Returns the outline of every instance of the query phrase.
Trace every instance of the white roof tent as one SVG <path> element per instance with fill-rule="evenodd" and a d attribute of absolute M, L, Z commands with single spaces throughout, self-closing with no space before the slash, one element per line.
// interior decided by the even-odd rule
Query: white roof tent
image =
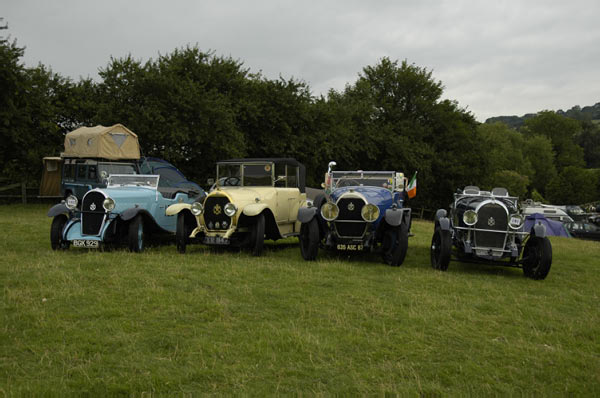
<path fill-rule="evenodd" d="M 65 151 L 61 153 L 61 157 L 88 158 L 102 158 L 111 160 L 140 159 L 140 153 L 138 136 L 120 123 L 109 127 L 98 125 L 94 127 L 82 127 L 70 132 L 66 134 L 64 143 Z"/>

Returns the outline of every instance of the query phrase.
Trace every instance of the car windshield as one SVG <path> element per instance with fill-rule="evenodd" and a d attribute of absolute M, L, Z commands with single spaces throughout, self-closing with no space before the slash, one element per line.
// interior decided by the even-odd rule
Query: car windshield
<path fill-rule="evenodd" d="M 394 189 L 394 172 L 388 171 L 332 171 L 332 185 L 337 188 L 348 186 L 370 186 L 381 187 L 389 189 Z"/>
<path fill-rule="evenodd" d="M 136 169 L 133 164 L 117 163 L 99 163 L 98 167 L 101 178 L 106 178 L 110 175 L 115 174 L 136 174 Z"/>
<path fill-rule="evenodd" d="M 259 164 L 219 164 L 218 167 L 217 184 L 220 186 L 272 186 L 272 163 L 261 163 Z"/>
<path fill-rule="evenodd" d="M 155 189 L 158 187 L 159 175 L 124 175 L 113 175 L 109 176 L 107 187 L 135 186 L 146 187 Z"/>

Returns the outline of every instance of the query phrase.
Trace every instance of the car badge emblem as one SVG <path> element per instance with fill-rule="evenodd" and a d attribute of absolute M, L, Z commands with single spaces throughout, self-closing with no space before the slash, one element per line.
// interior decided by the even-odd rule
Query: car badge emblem
<path fill-rule="evenodd" d="M 491 216 L 488 220 L 488 226 L 490 226 L 490 227 L 495 225 L 495 219 L 492 217 Z"/>
<path fill-rule="evenodd" d="M 96 206 L 95 203 L 92 203 L 90 206 L 90 210 L 92 211 L 96 210 Z"/>
<path fill-rule="evenodd" d="M 218 204 L 216 204 L 213 209 L 213 213 L 216 215 L 220 215 L 222 211 L 221 206 Z"/>
<path fill-rule="evenodd" d="M 355 209 L 355 205 L 351 202 L 350 202 L 347 207 L 347 208 L 349 211 L 353 211 Z"/>

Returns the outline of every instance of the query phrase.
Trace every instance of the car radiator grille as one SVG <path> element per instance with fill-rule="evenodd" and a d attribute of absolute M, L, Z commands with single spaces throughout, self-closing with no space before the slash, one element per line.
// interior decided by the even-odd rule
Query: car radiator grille
<path fill-rule="evenodd" d="M 213 196 L 206 199 L 204 207 L 204 218 L 206 226 L 209 230 L 224 230 L 228 229 L 231 223 L 231 218 L 224 214 L 224 208 L 229 201 L 228 197 L 218 196 Z"/>
<path fill-rule="evenodd" d="M 365 203 L 361 198 L 341 198 L 337 203 L 339 210 L 339 214 L 334 223 L 337 234 L 341 237 L 362 237 L 366 230 L 367 223 L 362 219 L 361 210 Z"/>
<path fill-rule="evenodd" d="M 501 205 L 493 203 L 485 205 L 478 210 L 478 221 L 475 226 L 476 227 L 475 236 L 475 246 L 480 247 L 497 248 L 504 249 L 506 234 L 508 223 L 508 217 L 505 209 Z M 479 231 L 479 229 L 493 230 L 499 232 L 483 231 Z"/>
<path fill-rule="evenodd" d="M 83 235 L 99 235 L 101 230 L 105 215 L 105 211 L 102 205 L 105 197 L 101 192 L 90 191 L 85 195 L 82 201 L 82 214 L 81 218 L 82 232 Z"/>

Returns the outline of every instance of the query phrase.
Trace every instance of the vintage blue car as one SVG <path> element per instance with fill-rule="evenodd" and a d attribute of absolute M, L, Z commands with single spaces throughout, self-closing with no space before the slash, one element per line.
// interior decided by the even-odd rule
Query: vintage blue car
<path fill-rule="evenodd" d="M 368 251 L 381 253 L 385 262 L 395 267 L 402 264 L 406 255 L 411 222 L 411 209 L 403 207 L 406 179 L 403 174 L 392 171 L 332 171 L 335 162 L 330 162 L 324 183 L 325 193 L 317 196 L 310 207 L 300 208 L 298 218 L 301 222 L 300 239 L 301 254 L 305 260 L 316 260 L 319 247 L 341 251 L 356 252 Z"/>
<path fill-rule="evenodd" d="M 126 174 L 128 175 L 115 174 L 108 177 L 107 187 L 90 190 L 84 195 L 80 207 L 76 196 L 71 195 L 64 201 L 52 207 L 47 215 L 53 217 L 50 236 L 52 249 L 68 249 L 71 243 L 74 247 L 93 248 L 108 247 L 125 243 L 132 252 L 142 252 L 149 235 L 161 233 L 174 234 L 177 226 L 177 217 L 166 216 L 166 208 L 170 205 L 178 203 L 192 203 L 203 198 L 206 192 L 194 186 L 173 187 L 171 183 L 161 184 L 161 175 Z"/>

